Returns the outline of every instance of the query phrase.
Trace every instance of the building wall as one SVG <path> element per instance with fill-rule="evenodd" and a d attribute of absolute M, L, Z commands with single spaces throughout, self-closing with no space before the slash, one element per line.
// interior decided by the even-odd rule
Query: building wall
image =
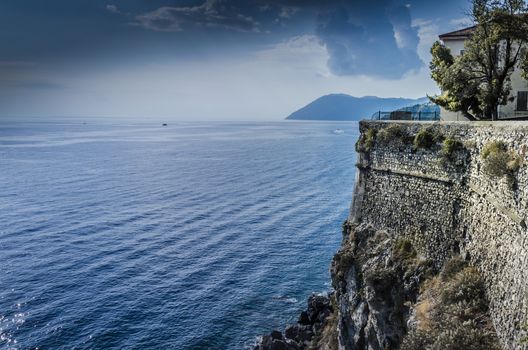
<path fill-rule="evenodd" d="M 499 111 L 500 115 L 509 116 L 524 116 L 528 115 L 528 111 L 516 111 L 517 103 L 517 91 L 528 91 L 528 82 L 521 77 L 521 72 L 518 67 L 512 74 L 511 79 L 512 93 L 513 100 L 504 106 L 500 106 Z"/>
<path fill-rule="evenodd" d="M 456 40 L 445 40 L 444 42 L 445 46 L 449 48 L 451 50 L 451 54 L 455 57 L 460 55 L 462 50 L 464 50 L 464 46 L 465 40 L 458 39 Z"/>
<path fill-rule="evenodd" d="M 519 342 L 524 335 L 520 327 L 528 322 L 528 231 L 525 220 L 528 215 L 528 164 L 522 166 L 515 179 L 517 186 L 513 188 L 506 179 L 491 178 L 482 172 L 482 160 L 480 154 L 483 146 L 490 141 L 502 140 L 526 161 L 525 151 L 528 145 L 528 124 L 509 122 L 492 123 L 480 122 L 437 123 L 417 122 L 397 122 L 411 135 L 415 134 L 426 125 L 461 141 L 466 145 L 453 160 L 446 161 L 443 157 L 439 145 L 430 150 L 413 150 L 410 144 L 398 147 L 376 143 L 370 151 L 360 154 L 354 199 L 349 220 L 353 222 L 366 222 L 378 229 L 385 229 L 395 235 L 401 235 L 411 239 L 421 254 L 433 260 L 438 267 L 452 254 L 462 254 L 480 271 L 485 281 L 490 304 L 491 315 L 498 334 L 505 349 L 528 349 Z M 359 124 L 363 135 L 369 128 L 380 129 L 396 123 L 364 121 Z"/>

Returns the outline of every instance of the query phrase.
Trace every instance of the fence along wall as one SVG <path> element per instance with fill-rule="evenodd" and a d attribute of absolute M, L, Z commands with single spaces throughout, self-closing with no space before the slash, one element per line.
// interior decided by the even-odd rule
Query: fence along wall
<path fill-rule="evenodd" d="M 438 146 L 430 150 L 414 150 L 410 144 L 398 148 L 376 142 L 370 150 L 360 153 L 359 158 L 355 192 L 349 220 L 368 222 L 379 229 L 385 229 L 396 235 L 403 235 L 411 239 L 421 254 L 430 258 L 439 266 L 452 254 L 459 253 L 466 257 L 483 275 L 490 301 L 490 310 L 495 327 L 505 349 L 528 349 L 519 343 L 524 334 L 520 327 L 528 322 L 528 232 L 525 221 L 528 215 L 528 164 L 522 165 L 516 176 L 517 187 L 513 188 L 505 178 L 497 179 L 485 174 L 480 153 L 484 145 L 492 141 L 499 140 L 506 142 L 511 149 L 526 160 L 524 153 L 528 142 L 528 124 L 510 122 L 490 123 L 453 122 L 449 123 L 362 121 L 359 129 L 364 136 L 369 129 L 380 130 L 394 124 L 401 125 L 408 134 L 414 135 L 425 126 L 463 142 L 465 146 L 453 161 L 445 162 Z"/>

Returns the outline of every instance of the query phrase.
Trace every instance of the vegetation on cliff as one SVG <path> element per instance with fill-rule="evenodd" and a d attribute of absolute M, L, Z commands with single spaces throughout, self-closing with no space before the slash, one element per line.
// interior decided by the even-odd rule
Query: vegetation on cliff
<path fill-rule="evenodd" d="M 419 300 L 413 308 L 414 318 L 414 326 L 405 337 L 401 346 L 401 350 L 424 350 L 457 349 L 476 350 L 485 349 L 489 350 L 500 349 L 499 344 L 488 313 L 488 306 L 484 290 L 484 284 L 477 270 L 458 257 L 455 257 L 446 262 L 440 273 L 424 282 L 421 288 Z"/>
<path fill-rule="evenodd" d="M 483 160 L 483 171 L 490 176 L 499 177 L 508 175 L 511 176 L 518 171 L 522 163 L 522 159 L 520 156 L 516 155 L 514 151 L 508 149 L 508 146 L 502 141 L 492 141 L 484 146 L 481 153 L 481 156 Z"/>
<path fill-rule="evenodd" d="M 415 149 L 429 149 L 434 146 L 437 142 L 436 138 L 435 140 L 435 135 L 431 130 L 427 128 L 423 128 L 415 135 L 413 144 Z"/>
<path fill-rule="evenodd" d="M 464 145 L 459 141 L 451 137 L 450 137 L 443 139 L 442 145 L 442 149 L 441 151 L 442 157 L 449 160 L 452 159 L 457 151 L 463 149 Z"/>
<path fill-rule="evenodd" d="M 378 130 L 370 128 L 363 134 L 361 134 L 356 143 L 356 151 L 359 152 L 370 152 L 374 145 L 376 139 L 377 131 Z"/>
<path fill-rule="evenodd" d="M 505 142 L 501 141 L 492 141 L 483 146 L 481 153 L 481 157 L 483 160 L 483 172 L 490 177 L 500 178 L 505 177 L 512 190 L 516 188 L 516 174 L 522 165 L 523 157 L 517 154 L 512 150 L 510 150 Z"/>
<path fill-rule="evenodd" d="M 385 231 L 379 231 L 366 224 L 345 226 L 343 247 L 335 256 L 332 266 L 332 275 L 337 307 L 341 312 L 338 317 L 338 337 L 341 347 L 353 349 L 401 349 L 405 350 L 476 349 L 500 349 L 490 318 L 482 280 L 478 272 L 458 256 L 447 261 L 440 270 L 436 269 L 431 261 L 420 255 L 409 238 L 402 236 L 395 238 Z"/>
<path fill-rule="evenodd" d="M 361 134 L 356 144 L 356 151 L 360 153 L 369 154 L 377 146 L 391 148 L 395 150 L 400 150 L 408 147 L 410 152 L 425 151 L 437 152 L 439 156 L 439 161 L 444 165 L 449 162 L 454 163 L 463 163 L 462 159 L 467 150 L 464 144 L 454 137 L 448 134 L 446 135 L 440 128 L 433 126 L 425 126 L 416 132 L 410 132 L 410 129 L 400 124 L 389 124 L 379 129 L 369 128 Z"/>

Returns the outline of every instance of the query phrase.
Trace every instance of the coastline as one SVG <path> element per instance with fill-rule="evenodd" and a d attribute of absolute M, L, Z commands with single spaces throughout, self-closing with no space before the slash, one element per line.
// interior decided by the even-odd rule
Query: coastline
<path fill-rule="evenodd" d="M 334 257 L 331 269 L 333 291 L 328 302 L 331 312 L 325 315 L 322 324 L 313 325 L 299 337 L 290 327 L 305 329 L 300 317 L 298 324 L 287 328 L 288 333 L 282 334 L 276 331 L 262 339 L 256 350 L 286 349 L 423 349 L 414 345 L 444 342 L 442 346 L 449 347 L 452 340 L 470 349 L 474 344 L 486 344 L 484 348 L 526 350 L 528 347 L 520 341 L 525 337 L 520 325 L 527 324 L 527 286 L 522 282 L 528 268 L 528 240 L 525 239 L 526 225 L 524 220 L 528 214 L 525 198 L 527 197 L 528 170 L 522 164 L 511 177 L 494 178 L 483 171 L 485 159 L 481 155 L 484 148 L 500 139 L 519 159 L 525 159 L 525 141 L 528 135 L 528 123 L 360 122 L 361 136 L 356 146 L 359 155 L 353 198 L 349 217 L 343 226 L 343 244 Z M 457 317 L 448 320 L 434 315 L 444 315 L 446 308 L 457 310 L 458 298 L 468 303 L 478 303 L 468 317 L 481 320 L 469 326 Z M 444 334 L 450 327 L 460 334 L 454 339 L 445 338 Z M 471 288 L 479 294 L 456 294 L 455 291 Z M 423 137 L 431 137 L 432 142 L 419 143 Z M 433 328 L 428 333 L 422 333 L 426 324 Z"/>

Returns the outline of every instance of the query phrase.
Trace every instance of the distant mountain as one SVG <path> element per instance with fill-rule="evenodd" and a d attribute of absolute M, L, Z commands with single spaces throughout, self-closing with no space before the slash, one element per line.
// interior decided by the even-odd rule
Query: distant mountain
<path fill-rule="evenodd" d="M 430 113 L 437 112 L 435 113 L 440 113 L 440 107 L 434 103 L 428 102 L 427 103 L 423 103 L 405 107 L 398 109 L 401 111 L 407 111 L 415 113 L 421 112 Z"/>
<path fill-rule="evenodd" d="M 374 96 L 356 97 L 344 94 L 329 94 L 321 97 L 288 116 L 286 119 L 293 120 L 317 120 L 352 121 L 370 118 L 372 114 L 378 111 L 393 111 L 408 106 L 426 103 L 429 101 L 426 97 L 418 99 L 396 98 L 382 98 Z"/>

